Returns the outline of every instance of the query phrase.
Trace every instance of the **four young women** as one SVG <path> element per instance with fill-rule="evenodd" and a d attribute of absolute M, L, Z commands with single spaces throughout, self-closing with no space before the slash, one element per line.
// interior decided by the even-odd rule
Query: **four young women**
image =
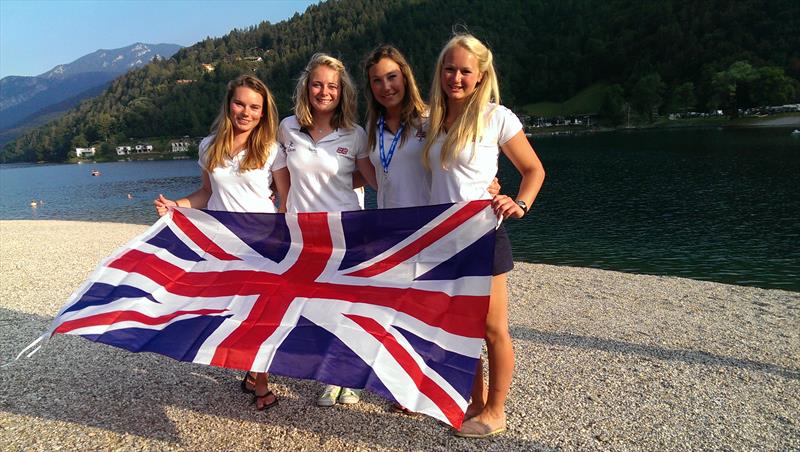
<path fill-rule="evenodd" d="M 357 210 L 361 208 L 352 181 L 362 179 L 377 189 L 379 209 L 490 199 L 496 214 L 503 218 L 521 218 L 528 212 L 544 180 L 544 168 L 524 135 L 519 119 L 500 103 L 499 89 L 491 51 L 475 37 L 466 34 L 453 37 L 439 54 L 430 92 L 430 108 L 421 98 L 412 72 L 404 56 L 392 46 L 380 46 L 368 56 L 363 67 L 367 83 L 367 133 L 355 123 L 355 89 L 341 61 L 324 54 L 315 54 L 297 82 L 294 115 L 281 121 L 278 136 L 282 151 L 266 153 L 270 160 L 259 161 L 258 169 L 270 171 L 282 201 L 281 211 L 296 212 Z M 486 328 L 489 376 L 488 388 L 484 383 L 482 360 L 479 366 L 465 420 L 457 435 L 467 437 L 486 437 L 506 430 L 505 404 L 513 373 L 514 357 L 508 326 L 507 274 L 513 267 L 510 242 L 503 226 L 497 230 L 491 292 Z M 230 176 L 224 181 L 208 177 L 230 164 L 225 158 L 207 157 L 209 141 L 216 152 L 223 128 L 217 125 L 218 132 L 201 143 L 200 162 L 204 169 L 202 189 L 174 203 L 160 196 L 155 202 L 160 215 L 171 205 L 253 211 L 236 204 L 210 203 L 217 192 L 232 196 L 270 198 L 268 189 L 234 190 L 249 171 Z M 504 153 L 522 176 L 519 191 L 514 198 L 488 190 L 497 172 L 499 151 Z M 317 403 L 322 406 L 358 402 L 358 391 L 328 385 Z M 233 130 L 246 130 L 255 115 L 234 113 L 240 104 L 230 92 L 222 114 Z M 258 374 L 253 388 L 260 408 L 278 402 L 266 387 L 266 374 Z M 256 149 L 255 144 L 244 146 L 241 138 L 226 148 L 228 157 L 250 155 L 244 149 Z M 268 93 L 261 95 L 263 102 L 274 106 Z M 267 114 L 274 122 L 275 112 Z M 243 389 L 251 388 L 245 380 Z"/>

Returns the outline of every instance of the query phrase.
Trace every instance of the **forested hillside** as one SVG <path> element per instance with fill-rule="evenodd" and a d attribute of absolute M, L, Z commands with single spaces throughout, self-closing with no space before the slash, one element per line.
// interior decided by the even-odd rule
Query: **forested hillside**
<path fill-rule="evenodd" d="M 621 102 L 629 102 L 641 111 L 718 108 L 797 101 L 800 72 L 800 2 L 789 0 L 692 1 L 686 0 L 639 1 L 635 0 L 498 0 L 492 1 L 420 0 L 341 0 L 315 5 L 286 21 L 274 25 L 267 22 L 183 49 L 169 60 L 155 62 L 117 79 L 102 95 L 87 101 L 57 121 L 34 130 L 4 147 L 0 161 L 64 161 L 75 146 L 104 143 L 117 144 L 142 137 L 204 135 L 218 110 L 225 83 L 242 72 L 253 72 L 267 83 L 276 95 L 282 117 L 290 113 L 291 95 L 297 75 L 313 52 L 326 51 L 343 58 L 362 88 L 359 64 L 365 54 L 378 43 L 391 42 L 407 52 L 424 92 L 428 91 L 433 64 L 439 50 L 454 30 L 468 30 L 488 43 L 495 53 L 501 81 L 503 103 L 514 107 L 541 101 L 563 101 L 584 88 L 599 82 L 611 87 L 602 113 L 611 116 L 618 113 Z M 203 68 L 213 64 L 213 72 Z"/>

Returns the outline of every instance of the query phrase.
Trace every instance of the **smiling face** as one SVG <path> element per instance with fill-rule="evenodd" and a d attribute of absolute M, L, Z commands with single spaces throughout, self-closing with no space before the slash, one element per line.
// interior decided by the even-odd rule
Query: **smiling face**
<path fill-rule="evenodd" d="M 308 96 L 312 114 L 319 113 L 333 113 L 336 109 L 339 103 L 340 97 L 340 77 L 338 72 L 334 69 L 324 65 L 320 65 L 311 71 L 308 82 Z"/>
<path fill-rule="evenodd" d="M 477 85 L 482 81 L 482 74 L 479 69 L 479 65 L 477 57 L 465 48 L 459 46 L 455 46 L 445 55 L 442 66 L 441 77 L 441 87 L 443 92 L 450 102 L 462 102 L 469 98 L 475 91 Z"/>
<path fill-rule="evenodd" d="M 382 58 L 379 62 L 373 65 L 369 70 L 369 81 L 372 94 L 375 100 L 389 112 L 398 111 L 402 107 L 402 103 L 406 93 L 405 86 L 405 80 L 400 67 L 395 61 L 389 58 Z"/>
<path fill-rule="evenodd" d="M 229 105 L 230 113 L 230 119 L 234 129 L 234 134 L 249 133 L 257 126 L 263 115 L 263 106 L 264 100 L 261 94 L 248 87 L 240 86 L 235 89 Z"/>

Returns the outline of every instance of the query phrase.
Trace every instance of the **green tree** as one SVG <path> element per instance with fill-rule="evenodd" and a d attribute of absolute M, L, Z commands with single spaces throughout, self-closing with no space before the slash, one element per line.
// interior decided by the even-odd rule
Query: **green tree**
<path fill-rule="evenodd" d="M 680 85 L 679 85 L 673 90 L 671 103 L 675 109 L 686 116 L 687 112 L 695 107 L 697 101 L 694 90 L 694 84 L 691 82 L 686 82 Z"/>
<path fill-rule="evenodd" d="M 751 95 L 755 105 L 780 105 L 791 102 L 795 98 L 796 92 L 796 81 L 785 75 L 784 71 L 777 67 L 766 66 L 758 69 L 756 78 Z"/>
<path fill-rule="evenodd" d="M 631 101 L 634 108 L 640 113 L 648 117 L 649 121 L 653 122 L 654 118 L 653 114 L 661 104 L 663 100 L 662 96 L 666 86 L 658 73 L 649 73 L 639 79 L 632 89 L 631 96 Z"/>
<path fill-rule="evenodd" d="M 738 117 L 738 111 L 741 104 L 745 103 L 744 93 L 748 85 L 758 77 L 758 72 L 746 61 L 735 61 L 727 70 L 718 72 L 714 75 L 711 86 L 714 91 L 712 98 L 713 106 L 721 106 L 727 115 L 731 117 Z"/>
<path fill-rule="evenodd" d="M 117 158 L 116 151 L 115 147 L 111 143 L 107 142 L 103 142 L 100 146 L 98 152 L 98 157 L 102 160 L 114 160 Z"/>
<path fill-rule="evenodd" d="M 81 133 L 73 137 L 71 141 L 71 146 L 74 152 L 74 148 L 81 147 L 79 148 L 84 148 L 88 147 L 88 141 L 86 137 Z"/>
<path fill-rule="evenodd" d="M 603 101 L 598 112 L 599 116 L 605 121 L 612 125 L 618 125 L 624 122 L 625 116 L 625 106 L 624 91 L 621 85 L 617 84 L 608 87 Z"/>

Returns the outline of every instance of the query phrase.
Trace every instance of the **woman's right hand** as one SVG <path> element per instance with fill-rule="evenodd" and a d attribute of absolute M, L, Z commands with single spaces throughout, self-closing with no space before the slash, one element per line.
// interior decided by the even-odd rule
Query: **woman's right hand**
<path fill-rule="evenodd" d="M 161 216 L 165 215 L 168 211 L 170 207 L 177 207 L 177 203 L 164 197 L 161 193 L 158 198 L 154 200 L 154 204 L 158 215 Z"/>

